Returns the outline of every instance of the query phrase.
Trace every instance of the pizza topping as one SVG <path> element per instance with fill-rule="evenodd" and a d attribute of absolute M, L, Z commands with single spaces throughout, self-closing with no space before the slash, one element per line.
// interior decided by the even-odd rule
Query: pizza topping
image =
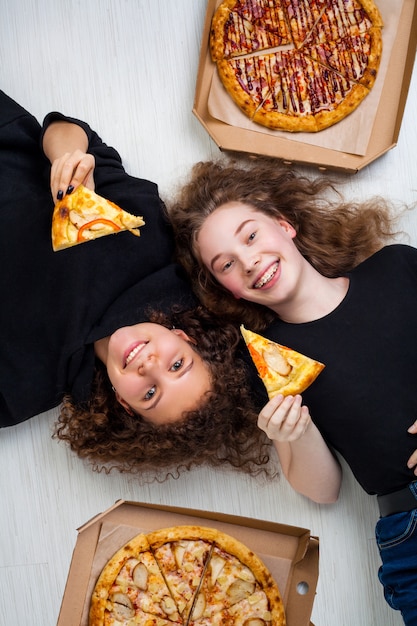
<path fill-rule="evenodd" d="M 255 589 L 255 582 L 245 581 L 247 580 L 238 579 L 229 586 L 227 590 L 227 594 L 231 604 L 235 604 L 244 599 L 250 596 L 254 593 Z"/>
<path fill-rule="evenodd" d="M 118 592 L 120 593 L 115 593 L 110 596 L 110 599 L 113 604 L 113 612 L 117 620 L 124 620 L 129 619 L 133 617 L 135 613 L 132 603 L 128 595 Z"/>
<path fill-rule="evenodd" d="M 209 568 L 211 575 L 211 586 L 214 585 L 218 577 L 225 565 L 225 560 L 217 554 L 213 554 L 210 560 Z"/>
<path fill-rule="evenodd" d="M 179 617 L 176 604 L 171 596 L 164 596 L 161 601 L 161 607 L 166 614 L 166 615 L 170 616 L 174 616 L 174 614 L 176 615 L 176 619 L 179 619 Z"/>
<path fill-rule="evenodd" d="M 195 620 L 201 619 L 205 611 L 206 607 L 206 598 L 204 593 L 199 593 L 194 604 L 192 608 L 192 619 Z"/>
<path fill-rule="evenodd" d="M 86 230 L 94 230 L 94 229 L 98 230 L 103 227 L 103 225 L 110 227 L 114 231 L 119 231 L 122 229 L 118 225 L 111 221 L 103 218 L 98 218 L 88 222 L 83 225 L 79 228 L 78 233 L 77 241 L 80 242 L 85 240 L 84 234 Z"/>
<path fill-rule="evenodd" d="M 267 366 L 278 373 L 283 376 L 287 376 L 290 374 L 292 367 L 288 361 L 282 354 L 277 345 L 269 341 L 262 354 Z"/>
<path fill-rule="evenodd" d="M 146 590 L 148 585 L 148 571 L 146 567 L 143 563 L 138 562 L 132 571 L 132 579 L 135 584 L 139 589 Z"/>

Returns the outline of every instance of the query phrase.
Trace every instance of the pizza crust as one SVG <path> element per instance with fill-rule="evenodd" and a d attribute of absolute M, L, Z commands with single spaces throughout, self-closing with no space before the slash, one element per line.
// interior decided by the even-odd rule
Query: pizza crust
<path fill-rule="evenodd" d="M 134 623 L 149 626 L 201 626 L 214 625 L 243 626 L 252 622 L 258 626 L 286 626 L 283 602 L 277 585 L 261 559 L 242 543 L 217 529 L 197 526 L 177 526 L 138 535 L 121 548 L 108 562 L 99 576 L 92 595 L 89 618 L 89 626 L 129 626 Z M 145 591 L 138 590 L 129 573 L 129 565 L 141 561 L 141 553 L 150 554 L 156 563 L 164 582 Z M 140 602 L 140 593 L 154 595 L 154 599 L 149 597 L 146 604 Z M 170 597 L 161 597 L 160 586 L 166 585 Z M 172 553 L 176 560 L 172 564 Z M 188 557 L 183 556 L 188 550 Z"/>

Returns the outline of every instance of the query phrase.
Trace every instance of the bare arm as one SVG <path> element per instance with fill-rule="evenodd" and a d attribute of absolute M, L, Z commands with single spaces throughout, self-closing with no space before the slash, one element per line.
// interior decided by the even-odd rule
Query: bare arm
<path fill-rule="evenodd" d="M 298 492 L 318 503 L 324 504 L 336 502 L 339 494 L 342 478 L 342 473 L 340 464 L 327 445 L 319 431 L 312 421 L 307 407 L 303 406 L 301 396 L 289 396 L 285 398 L 280 395 L 272 399 L 264 408 L 258 417 L 258 425 L 268 436 L 273 442 L 278 453 L 283 473 L 293 488 Z"/>
<path fill-rule="evenodd" d="M 93 175 L 95 164 L 94 157 L 86 152 L 88 148 L 88 138 L 85 132 L 79 125 L 65 121 L 55 121 L 46 129 L 43 140 L 43 148 L 46 155 L 52 164 L 51 171 L 51 189 L 54 201 L 61 196 L 75 188 L 82 183 L 94 191 L 94 179 Z"/>

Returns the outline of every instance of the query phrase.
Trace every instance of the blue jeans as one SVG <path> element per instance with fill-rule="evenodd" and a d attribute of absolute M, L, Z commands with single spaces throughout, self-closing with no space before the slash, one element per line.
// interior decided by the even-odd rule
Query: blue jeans
<path fill-rule="evenodd" d="M 375 529 L 376 538 L 382 562 L 379 572 L 379 578 L 384 587 L 385 599 L 392 608 L 401 611 L 405 626 L 417 626 L 417 509 L 407 512 L 401 512 L 380 518 Z M 414 493 L 417 501 L 417 492 Z"/>

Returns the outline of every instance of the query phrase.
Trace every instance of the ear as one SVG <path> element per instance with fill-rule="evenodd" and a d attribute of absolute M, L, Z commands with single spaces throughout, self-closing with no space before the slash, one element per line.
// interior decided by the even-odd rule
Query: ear
<path fill-rule="evenodd" d="M 197 342 L 183 331 L 183 330 L 175 328 L 174 328 L 170 331 L 177 335 L 181 337 L 184 340 L 190 343 L 196 344 Z"/>
<path fill-rule="evenodd" d="M 115 395 L 116 399 L 131 417 L 132 415 L 133 417 L 134 413 L 130 406 L 120 395 L 117 391 L 115 391 Z"/>
<path fill-rule="evenodd" d="M 291 239 L 295 238 L 297 233 L 295 229 L 289 222 L 284 219 L 278 219 L 278 223 L 285 232 L 289 235 Z"/>

